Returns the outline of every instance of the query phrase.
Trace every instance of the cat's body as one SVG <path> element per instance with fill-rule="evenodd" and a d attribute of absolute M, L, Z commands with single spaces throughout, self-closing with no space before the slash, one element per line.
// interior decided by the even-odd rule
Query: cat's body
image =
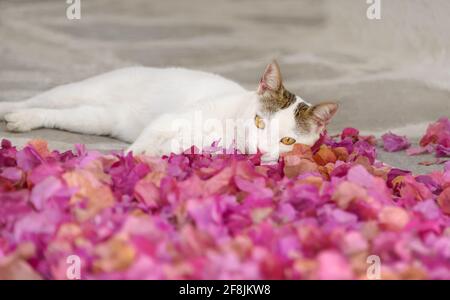
<path fill-rule="evenodd" d="M 91 109 L 97 114 L 96 120 L 81 122 L 79 125 L 84 127 L 70 129 L 57 122 L 51 127 L 101 135 L 109 135 L 131 143 L 135 141 L 144 128 L 159 116 L 168 113 L 184 112 L 199 103 L 217 100 L 227 94 L 234 93 L 245 93 L 244 89 L 234 82 L 225 79 L 217 75 L 196 71 L 174 68 L 161 69 L 155 68 L 134 67 L 114 71 L 78 82 L 58 87 L 23 102 L 11 103 L 0 103 L 7 113 L 18 109 L 24 116 L 27 109 L 40 108 L 57 109 L 59 113 L 65 113 L 60 110 L 65 109 L 69 114 L 71 109 L 85 108 L 86 113 Z M 28 118 L 19 118 L 20 115 L 9 114 L 7 118 L 9 129 L 15 131 L 27 131 L 38 126 Z M 30 117 L 35 114 L 30 109 Z M 99 122 L 110 125 L 102 126 Z M 232 104 L 226 108 L 232 109 Z"/>
<path fill-rule="evenodd" d="M 279 125 L 281 137 L 288 133 L 298 125 L 294 116 L 299 103 L 304 103 L 306 109 L 311 106 L 298 97 L 291 98 L 291 103 L 282 109 L 276 102 L 293 95 L 286 91 L 281 95 L 269 95 L 275 87 L 270 87 L 272 78 L 268 78 L 268 85 L 263 88 L 263 77 L 258 92 L 249 92 L 236 83 L 217 75 L 203 72 L 177 68 L 158 69 L 154 68 L 135 67 L 114 71 L 79 82 L 61 86 L 22 102 L 0 102 L 0 117 L 6 119 L 8 130 L 21 132 L 43 127 L 60 129 L 88 134 L 107 135 L 132 143 L 130 150 L 136 153 L 161 154 L 173 151 L 173 140 L 180 136 L 180 128 L 174 127 L 174 122 L 188 121 L 194 124 L 200 118 L 203 122 L 214 119 L 224 127 L 227 120 L 248 119 L 253 120 L 257 115 L 268 124 L 273 120 L 286 119 Z M 224 140 L 224 132 L 218 129 L 216 125 L 202 131 L 204 139 L 200 141 L 193 139 L 193 144 L 199 148 L 210 144 L 216 140 Z M 297 136 L 297 141 L 312 145 L 318 137 L 317 131 L 312 134 L 306 133 L 301 137 Z M 271 71 L 266 70 L 266 77 L 275 71 L 279 73 L 278 67 L 275 63 L 270 65 Z M 280 77 L 276 85 L 282 87 L 280 74 L 274 74 Z M 289 118 L 278 113 L 290 114 Z M 262 149 L 263 152 L 270 152 L 270 149 Z M 192 126 L 191 131 L 199 128 Z M 261 148 L 272 148 L 269 145 Z M 278 114 L 278 118 L 272 118 Z"/>

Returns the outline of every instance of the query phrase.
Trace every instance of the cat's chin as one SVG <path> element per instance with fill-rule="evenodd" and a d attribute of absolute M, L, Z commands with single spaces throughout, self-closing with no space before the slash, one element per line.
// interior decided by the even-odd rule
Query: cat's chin
<path fill-rule="evenodd" d="M 275 165 L 278 163 L 278 160 L 275 160 L 271 161 L 261 161 L 261 165 L 265 166 L 264 165 L 268 166 Z"/>
<path fill-rule="evenodd" d="M 261 158 L 261 165 L 273 165 L 278 163 L 279 157 L 268 156 L 264 156 L 264 154 Z"/>

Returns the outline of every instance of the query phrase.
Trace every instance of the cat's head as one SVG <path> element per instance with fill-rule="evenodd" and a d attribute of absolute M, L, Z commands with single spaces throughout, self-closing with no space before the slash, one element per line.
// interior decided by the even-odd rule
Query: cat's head
<path fill-rule="evenodd" d="M 266 139 L 264 144 L 257 144 L 261 151 L 265 152 L 269 161 L 271 156 L 276 159 L 279 153 L 283 153 L 292 150 L 294 144 L 299 143 L 311 146 L 315 144 L 318 140 L 325 127 L 337 111 L 338 105 L 332 102 L 323 103 L 312 105 L 304 101 L 299 97 L 288 91 L 283 84 L 280 68 L 276 61 L 272 61 L 266 68 L 262 76 L 258 87 L 257 94 L 259 105 L 255 117 L 255 125 L 262 134 L 267 136 L 268 130 L 273 130 L 272 124 L 276 123 L 276 132 L 271 134 L 270 143 Z"/>

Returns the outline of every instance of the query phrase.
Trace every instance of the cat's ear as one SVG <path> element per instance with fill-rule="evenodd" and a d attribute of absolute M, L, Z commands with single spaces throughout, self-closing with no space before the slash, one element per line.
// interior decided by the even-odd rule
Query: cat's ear
<path fill-rule="evenodd" d="M 338 110 L 338 104 L 336 103 L 322 103 L 320 104 L 314 105 L 310 110 L 312 116 L 320 125 L 324 125 L 328 123 Z"/>
<path fill-rule="evenodd" d="M 278 64 L 275 60 L 267 66 L 260 80 L 259 86 L 258 89 L 258 94 L 262 95 L 264 93 L 267 91 L 278 91 L 282 86 L 282 81 L 281 72 Z"/>

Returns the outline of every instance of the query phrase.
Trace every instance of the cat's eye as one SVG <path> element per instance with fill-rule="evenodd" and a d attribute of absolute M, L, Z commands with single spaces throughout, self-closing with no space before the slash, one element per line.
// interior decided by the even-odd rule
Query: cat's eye
<path fill-rule="evenodd" d="M 291 145 L 295 143 L 297 141 L 293 138 L 289 137 L 285 137 L 281 139 L 280 142 L 286 145 Z"/>
<path fill-rule="evenodd" d="M 255 117 L 255 126 L 260 129 L 264 129 L 265 127 L 265 123 L 261 117 L 257 115 Z"/>

